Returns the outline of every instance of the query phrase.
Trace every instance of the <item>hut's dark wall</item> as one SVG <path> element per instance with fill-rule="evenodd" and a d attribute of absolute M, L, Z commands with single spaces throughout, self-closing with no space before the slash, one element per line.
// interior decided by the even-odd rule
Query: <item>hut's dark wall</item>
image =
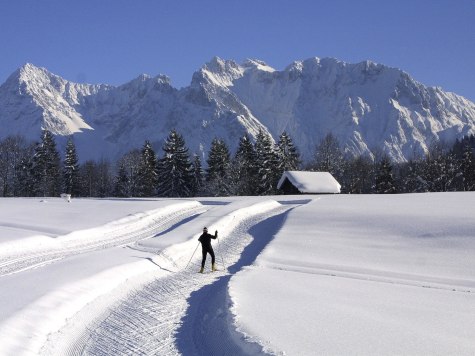
<path fill-rule="evenodd" d="M 286 178 L 285 179 L 280 189 L 281 190 L 282 190 L 284 194 L 294 195 L 297 194 L 301 194 L 299 190 Z"/>

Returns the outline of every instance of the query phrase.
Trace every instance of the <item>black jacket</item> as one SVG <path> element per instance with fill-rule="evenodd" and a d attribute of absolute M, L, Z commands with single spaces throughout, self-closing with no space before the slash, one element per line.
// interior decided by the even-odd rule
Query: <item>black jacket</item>
<path fill-rule="evenodd" d="M 208 233 L 204 233 L 200 236 L 198 240 L 201 242 L 202 246 L 202 248 L 211 249 L 211 239 L 216 239 L 217 237 L 217 232 L 215 232 L 215 235 L 212 235 Z"/>

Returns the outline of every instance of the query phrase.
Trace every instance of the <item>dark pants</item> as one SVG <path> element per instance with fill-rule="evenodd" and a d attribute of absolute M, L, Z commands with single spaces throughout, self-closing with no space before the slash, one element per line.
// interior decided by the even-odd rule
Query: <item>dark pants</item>
<path fill-rule="evenodd" d="M 212 260 L 212 264 L 215 264 L 215 255 L 213 250 L 212 247 L 203 247 L 202 245 L 202 260 L 201 267 L 204 268 L 206 260 L 207 254 L 208 252 L 211 256 Z"/>

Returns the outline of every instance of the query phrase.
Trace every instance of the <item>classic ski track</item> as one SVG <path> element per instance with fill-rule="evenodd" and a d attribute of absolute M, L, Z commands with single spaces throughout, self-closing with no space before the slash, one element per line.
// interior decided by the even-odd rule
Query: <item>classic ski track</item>
<path fill-rule="evenodd" d="M 284 272 L 303 273 L 329 277 L 351 279 L 379 283 L 383 283 L 404 286 L 442 290 L 463 293 L 471 293 L 475 292 L 474 288 L 463 284 L 464 280 L 457 284 L 456 281 L 445 280 L 441 278 L 396 273 L 388 271 L 370 270 L 365 269 L 348 267 L 344 268 L 338 268 L 337 266 L 311 267 L 294 266 L 285 264 L 281 265 L 266 264 L 266 268 L 277 270 Z"/>
<path fill-rule="evenodd" d="M 202 274 L 195 273 L 199 268 L 199 258 L 195 258 L 188 269 L 172 273 L 165 277 L 157 279 L 145 285 L 139 290 L 131 292 L 126 299 L 113 306 L 103 315 L 103 319 L 90 326 L 86 335 L 80 335 L 67 351 L 67 355 L 177 355 L 181 354 L 176 341 L 177 330 L 183 325 L 183 318 L 187 312 L 189 306 L 188 301 L 191 294 L 226 277 L 224 287 L 233 273 L 228 270 Z M 288 211 L 293 207 L 288 205 L 275 208 L 269 211 L 243 219 L 232 232 L 233 237 L 215 244 L 216 261 L 219 268 L 223 270 L 223 263 L 227 266 L 233 265 L 240 259 L 242 251 L 253 240 L 248 231 L 253 226 L 266 219 Z M 232 350 L 240 347 L 229 336 L 226 340 L 220 340 L 222 354 L 232 354 Z M 193 329 L 195 325 L 189 325 L 187 329 Z M 216 307 L 226 308 L 225 304 Z M 209 257 L 206 266 L 209 268 Z"/>
<path fill-rule="evenodd" d="M 103 238 L 96 242 L 91 241 L 85 244 L 75 244 L 72 246 L 34 254 L 28 254 L 10 259 L 6 259 L 0 262 L 0 277 L 24 271 L 29 269 L 36 268 L 49 264 L 67 257 L 88 252 L 124 245 L 144 239 L 154 235 L 169 228 L 180 221 L 195 215 L 203 213 L 207 209 L 201 206 L 197 206 L 189 208 L 182 209 L 167 215 L 159 220 L 153 218 L 153 222 L 145 228 L 139 226 L 136 230 L 125 229 L 122 226 L 103 234 Z"/>

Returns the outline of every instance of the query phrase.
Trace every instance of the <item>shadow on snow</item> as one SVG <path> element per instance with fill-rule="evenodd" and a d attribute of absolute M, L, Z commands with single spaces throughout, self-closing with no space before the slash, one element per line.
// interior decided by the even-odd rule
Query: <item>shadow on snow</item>
<path fill-rule="evenodd" d="M 261 252 L 282 227 L 289 213 L 293 207 L 283 213 L 273 216 L 254 225 L 249 232 L 253 239 L 243 250 L 238 261 L 232 265 L 228 267 L 229 274 L 223 276 L 211 283 L 192 293 L 188 299 L 189 306 L 178 330 L 176 336 L 176 345 L 181 354 L 186 355 L 240 355 L 244 354 L 265 355 L 260 345 L 245 341 L 242 336 L 229 329 L 232 325 L 232 316 L 229 311 L 230 303 L 227 294 L 227 287 L 231 277 L 244 267 L 252 264 Z M 217 255 L 217 264 L 220 265 L 221 256 Z"/>

